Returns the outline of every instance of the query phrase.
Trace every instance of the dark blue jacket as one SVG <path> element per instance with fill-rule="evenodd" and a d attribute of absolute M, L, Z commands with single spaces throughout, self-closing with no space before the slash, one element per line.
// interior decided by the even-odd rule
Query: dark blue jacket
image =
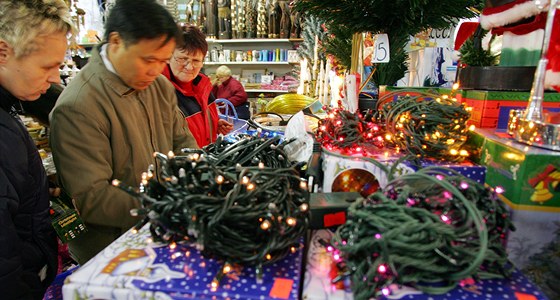
<path fill-rule="evenodd" d="M 24 126 L 9 113 L 11 107 L 17 100 L 0 86 L 0 299 L 41 299 L 46 289 L 56 275 L 57 267 L 57 245 L 56 236 L 50 222 L 49 207 L 48 180 L 36 147 Z M 38 273 L 47 264 L 47 278 L 41 282 Z"/>

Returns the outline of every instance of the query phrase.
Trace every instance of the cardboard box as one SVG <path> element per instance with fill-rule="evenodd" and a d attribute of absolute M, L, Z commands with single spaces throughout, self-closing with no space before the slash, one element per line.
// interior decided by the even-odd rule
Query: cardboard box
<path fill-rule="evenodd" d="M 386 186 L 388 182 L 387 175 L 381 166 L 385 166 L 390 167 L 399 157 L 397 156 L 381 154 L 374 157 L 348 156 L 333 155 L 323 150 L 322 156 L 323 186 L 323 192 L 358 192 L 365 197 Z M 451 169 L 471 179 L 480 183 L 485 183 L 486 167 L 467 161 L 460 163 L 450 163 L 427 160 L 420 161 L 420 166 L 407 161 L 403 162 L 396 168 L 397 174 L 405 174 L 414 172 L 419 169 L 430 166 L 434 166 Z"/>
<path fill-rule="evenodd" d="M 526 109 L 528 104 L 530 93 L 526 92 L 496 91 L 468 90 L 462 92 L 462 102 L 473 109 L 468 123 L 480 128 L 506 129 L 509 118 L 509 111 L 512 109 Z M 544 109 L 554 112 L 560 111 L 560 93 L 545 93 L 543 104 Z"/>
<path fill-rule="evenodd" d="M 403 91 L 405 95 L 418 96 L 421 92 L 430 93 L 436 93 L 442 95 L 450 95 L 452 90 L 449 88 L 445 88 L 423 87 L 399 87 L 385 86 L 385 89 L 380 88 L 379 99 L 388 94 L 392 92 L 396 92 Z M 461 102 L 464 91 L 460 90 L 456 90 L 454 97 L 460 102 Z"/>
<path fill-rule="evenodd" d="M 560 152 L 553 151 L 523 144 L 512 140 L 507 134 L 483 129 L 477 129 L 477 133 L 485 137 L 482 149 L 481 163 L 487 166 L 486 183 L 493 187 L 501 186 L 506 190 L 500 197 L 510 209 L 512 220 L 516 230 L 508 234 L 507 243 L 508 258 L 519 268 L 525 268 L 530 262 L 530 257 L 538 253 L 556 237 L 555 232 L 560 229 Z"/>
<path fill-rule="evenodd" d="M 205 299 L 298 299 L 301 276 L 303 246 L 297 251 L 276 262 L 263 266 L 262 284 L 257 281 L 254 267 L 234 266 L 230 273 L 224 274 L 217 289 L 212 289 L 211 284 L 216 275 L 221 271 L 222 263 L 202 256 L 201 252 L 192 247 L 179 244 L 173 249 L 166 245 L 151 242 L 148 226 L 144 226 L 136 235 L 130 230 L 67 278 L 63 287 L 63 299 Z"/>
<path fill-rule="evenodd" d="M 399 158 L 397 157 L 381 154 L 371 157 L 364 157 L 360 155 L 350 156 L 340 155 L 333 152 L 322 151 L 323 190 L 325 193 L 334 192 L 357 192 L 365 197 L 383 187 L 387 185 L 387 175 L 381 166 L 389 166 Z M 410 173 L 414 171 L 411 167 L 402 164 L 397 168 L 400 174 Z"/>
<path fill-rule="evenodd" d="M 502 186 L 505 190 L 503 196 L 510 201 L 512 207 L 522 209 L 537 209 L 543 211 L 560 211 L 560 152 L 540 148 L 516 142 L 506 134 L 487 130 L 478 130 L 486 137 L 481 154 L 481 163 L 487 167 L 487 176 L 486 183 L 493 187 Z"/>

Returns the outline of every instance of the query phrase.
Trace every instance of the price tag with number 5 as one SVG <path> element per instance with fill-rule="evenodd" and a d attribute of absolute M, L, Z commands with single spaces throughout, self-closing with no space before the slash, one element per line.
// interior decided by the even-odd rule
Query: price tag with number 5
<path fill-rule="evenodd" d="M 385 63 L 389 62 L 390 58 L 389 43 L 388 35 L 386 34 L 377 34 L 374 38 L 374 51 L 372 57 L 372 63 Z"/>

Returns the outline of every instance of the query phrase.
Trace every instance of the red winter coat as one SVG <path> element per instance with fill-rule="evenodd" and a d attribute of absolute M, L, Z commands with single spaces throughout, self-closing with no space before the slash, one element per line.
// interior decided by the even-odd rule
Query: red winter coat
<path fill-rule="evenodd" d="M 163 70 L 162 74 L 170 80 L 175 87 L 178 100 L 178 106 L 185 115 L 190 130 L 196 140 L 199 147 L 205 146 L 215 141 L 217 137 L 218 119 L 219 121 L 218 111 L 215 102 L 215 97 L 211 94 L 212 85 L 208 77 L 200 73 L 193 81 L 186 83 L 182 82 L 176 79 L 172 73 L 169 65 Z"/>
<path fill-rule="evenodd" d="M 241 105 L 247 102 L 248 97 L 242 85 L 239 81 L 232 77 L 231 77 L 225 81 L 221 84 L 214 86 L 212 90 L 213 95 L 217 98 L 223 98 L 228 100 L 236 107 Z"/>

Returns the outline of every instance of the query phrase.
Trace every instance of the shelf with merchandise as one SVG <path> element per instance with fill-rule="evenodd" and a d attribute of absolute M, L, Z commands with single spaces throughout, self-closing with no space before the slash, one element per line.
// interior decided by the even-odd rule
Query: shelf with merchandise
<path fill-rule="evenodd" d="M 281 90 L 263 89 L 246 89 L 244 90 L 248 93 L 287 93 L 290 91 L 288 90 Z"/>
<path fill-rule="evenodd" d="M 226 65 L 287 65 L 292 63 L 285 61 L 243 61 L 239 62 L 235 61 L 231 61 L 227 62 L 228 61 L 221 62 L 217 61 L 219 62 L 207 62 L 203 63 L 207 66 Z"/>
<path fill-rule="evenodd" d="M 213 43 L 222 44 L 246 43 L 299 43 L 303 41 L 303 39 L 272 39 L 263 38 L 259 39 L 206 39 L 209 44 Z"/>

